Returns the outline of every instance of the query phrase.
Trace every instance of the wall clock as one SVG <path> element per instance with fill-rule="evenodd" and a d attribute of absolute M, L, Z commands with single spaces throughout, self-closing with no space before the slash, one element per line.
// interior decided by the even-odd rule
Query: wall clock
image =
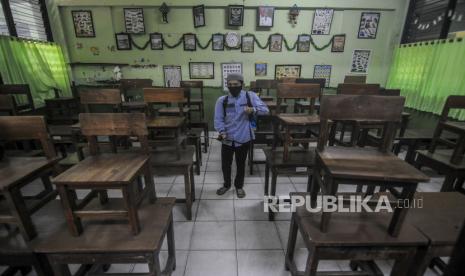
<path fill-rule="evenodd" d="M 239 48 L 240 46 L 240 37 L 238 33 L 234 32 L 230 32 L 228 33 L 227 34 L 225 40 L 226 41 L 226 45 L 230 48 Z"/>

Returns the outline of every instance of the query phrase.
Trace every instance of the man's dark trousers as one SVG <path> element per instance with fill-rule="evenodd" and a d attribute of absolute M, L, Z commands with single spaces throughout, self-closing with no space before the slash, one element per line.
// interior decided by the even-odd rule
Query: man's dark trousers
<path fill-rule="evenodd" d="M 221 152 L 222 162 L 222 169 L 224 180 L 224 186 L 228 188 L 231 187 L 231 169 L 233 157 L 234 153 L 236 160 L 237 172 L 234 184 L 236 189 L 243 188 L 244 182 L 245 170 L 245 166 L 246 160 L 250 145 L 250 142 L 247 142 L 238 147 L 231 146 L 223 144 Z"/>

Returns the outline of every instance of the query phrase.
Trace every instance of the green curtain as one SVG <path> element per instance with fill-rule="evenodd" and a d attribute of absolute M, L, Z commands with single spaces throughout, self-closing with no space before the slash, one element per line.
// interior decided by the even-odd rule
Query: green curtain
<path fill-rule="evenodd" d="M 0 72 L 5 83 L 8 84 L 29 84 L 34 101 L 35 106 L 42 106 L 45 99 L 54 98 L 54 88 L 61 90 L 61 96 L 71 96 L 70 82 L 68 72 L 68 68 L 65 62 L 63 53 L 60 46 L 53 43 L 22 40 L 10 37 L 0 36 Z"/>
<path fill-rule="evenodd" d="M 394 51 L 394 58 L 387 84 L 387 88 L 401 89 L 401 94 L 406 97 L 406 106 L 415 109 L 440 114 L 446 100 L 449 95 L 465 95 L 465 41 L 456 40 L 452 42 L 446 41 L 432 41 L 413 44 L 402 45 Z M 457 119 L 465 120 L 465 110 L 451 110 L 450 116 Z"/>

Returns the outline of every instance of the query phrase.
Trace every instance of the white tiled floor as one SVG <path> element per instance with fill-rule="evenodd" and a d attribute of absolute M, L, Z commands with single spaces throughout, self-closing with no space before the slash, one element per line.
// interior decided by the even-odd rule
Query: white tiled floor
<path fill-rule="evenodd" d="M 264 165 L 257 166 L 254 175 L 250 176 L 246 167 L 245 189 L 247 196 L 243 199 L 238 199 L 233 188 L 222 196 L 217 196 L 216 191 L 223 183 L 221 170 L 220 153 L 220 143 L 213 139 L 208 153 L 203 155 L 204 165 L 201 169 L 201 175 L 196 177 L 196 200 L 193 206 L 193 221 L 187 221 L 185 217 L 185 204 L 176 204 L 174 211 L 174 220 L 176 255 L 176 269 L 173 275 L 186 276 L 249 276 L 271 275 L 282 276 L 290 274 L 284 270 L 284 258 L 289 228 L 290 214 L 279 214 L 274 222 L 269 222 L 267 214 L 263 212 L 264 170 Z M 157 196 L 177 196 L 184 197 L 183 176 L 155 177 Z M 285 195 L 292 191 L 305 191 L 307 181 L 305 177 L 283 176 L 278 178 L 277 195 Z M 139 264 L 113 265 L 111 271 L 123 273 L 148 271 L 147 265 Z M 299 268 L 304 269 L 307 253 L 302 239 L 299 235 L 297 242 L 295 258 Z M 319 265 L 319 270 L 348 270 L 348 262 L 338 261 L 322 261 Z M 433 183 L 419 185 L 419 191 L 438 191 L 442 178 L 433 175 Z M 387 261 L 378 261 L 384 273 L 388 275 L 392 264 Z M 161 255 L 163 266 L 167 256 L 165 241 Z M 355 186 L 343 185 L 340 189 L 348 191 L 355 189 Z M 436 275 L 433 271 L 428 271 L 428 275 Z"/>

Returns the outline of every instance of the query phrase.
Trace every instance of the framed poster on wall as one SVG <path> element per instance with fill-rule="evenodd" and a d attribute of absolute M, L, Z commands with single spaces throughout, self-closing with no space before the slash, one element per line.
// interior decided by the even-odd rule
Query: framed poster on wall
<path fill-rule="evenodd" d="M 274 12 L 275 8 L 274 7 L 266 6 L 259 6 L 257 12 L 257 26 L 260 27 L 273 27 L 274 16 Z"/>
<path fill-rule="evenodd" d="M 164 78 L 164 86 L 167 87 L 181 87 L 180 84 L 182 80 L 181 67 L 182 66 L 172 65 L 165 65 L 163 66 Z"/>
<path fill-rule="evenodd" d="M 117 47 L 118 50 L 131 50 L 132 48 L 132 44 L 130 35 L 127 33 L 119 33 L 115 35 Z"/>
<path fill-rule="evenodd" d="M 189 62 L 189 71 L 190 79 L 214 79 L 214 63 L 212 62 Z"/>
<path fill-rule="evenodd" d="M 229 5 L 228 8 L 228 25 L 231 26 L 243 26 L 244 14 L 244 6 L 242 5 Z"/>
<path fill-rule="evenodd" d="M 267 63 L 255 63 L 255 76 L 266 76 L 267 74 Z"/>
<path fill-rule="evenodd" d="M 335 35 L 333 38 L 331 52 L 344 52 L 346 35 Z"/>
<path fill-rule="evenodd" d="M 228 91 L 227 84 L 227 76 L 231 73 L 237 73 L 242 74 L 242 63 L 221 63 L 222 73 L 223 87 L 223 91 Z"/>
<path fill-rule="evenodd" d="M 332 67 L 332 65 L 315 65 L 314 68 L 313 78 L 321 78 L 326 80 L 325 82 L 325 86 L 328 87 L 330 87 L 330 82 Z"/>
<path fill-rule="evenodd" d="M 314 15 L 312 29 L 312 34 L 315 35 L 326 35 L 330 34 L 330 31 L 333 17 L 334 11 L 333 9 L 316 9 Z"/>
<path fill-rule="evenodd" d="M 365 74 L 368 72 L 368 68 L 371 54 L 371 50 L 357 49 L 355 50 L 354 50 L 352 59 L 350 72 L 353 73 Z"/>
<path fill-rule="evenodd" d="M 380 17 L 380 13 L 376 12 L 362 12 L 358 34 L 358 38 L 361 39 L 376 39 L 377 33 Z"/>
<path fill-rule="evenodd" d="M 124 8 L 124 16 L 125 22 L 126 32 L 132 34 L 144 34 L 145 32 L 144 16 L 143 9 L 141 8 Z"/>
<path fill-rule="evenodd" d="M 301 74 L 301 65 L 297 65 L 295 64 L 293 65 L 275 65 L 275 79 L 278 80 L 280 79 L 289 77 L 290 78 L 299 78 Z"/>
<path fill-rule="evenodd" d="M 93 23 L 92 12 L 89 10 L 81 10 L 79 11 L 72 11 L 72 15 L 74 26 L 75 33 L 76 37 L 95 37 L 95 32 Z"/>

